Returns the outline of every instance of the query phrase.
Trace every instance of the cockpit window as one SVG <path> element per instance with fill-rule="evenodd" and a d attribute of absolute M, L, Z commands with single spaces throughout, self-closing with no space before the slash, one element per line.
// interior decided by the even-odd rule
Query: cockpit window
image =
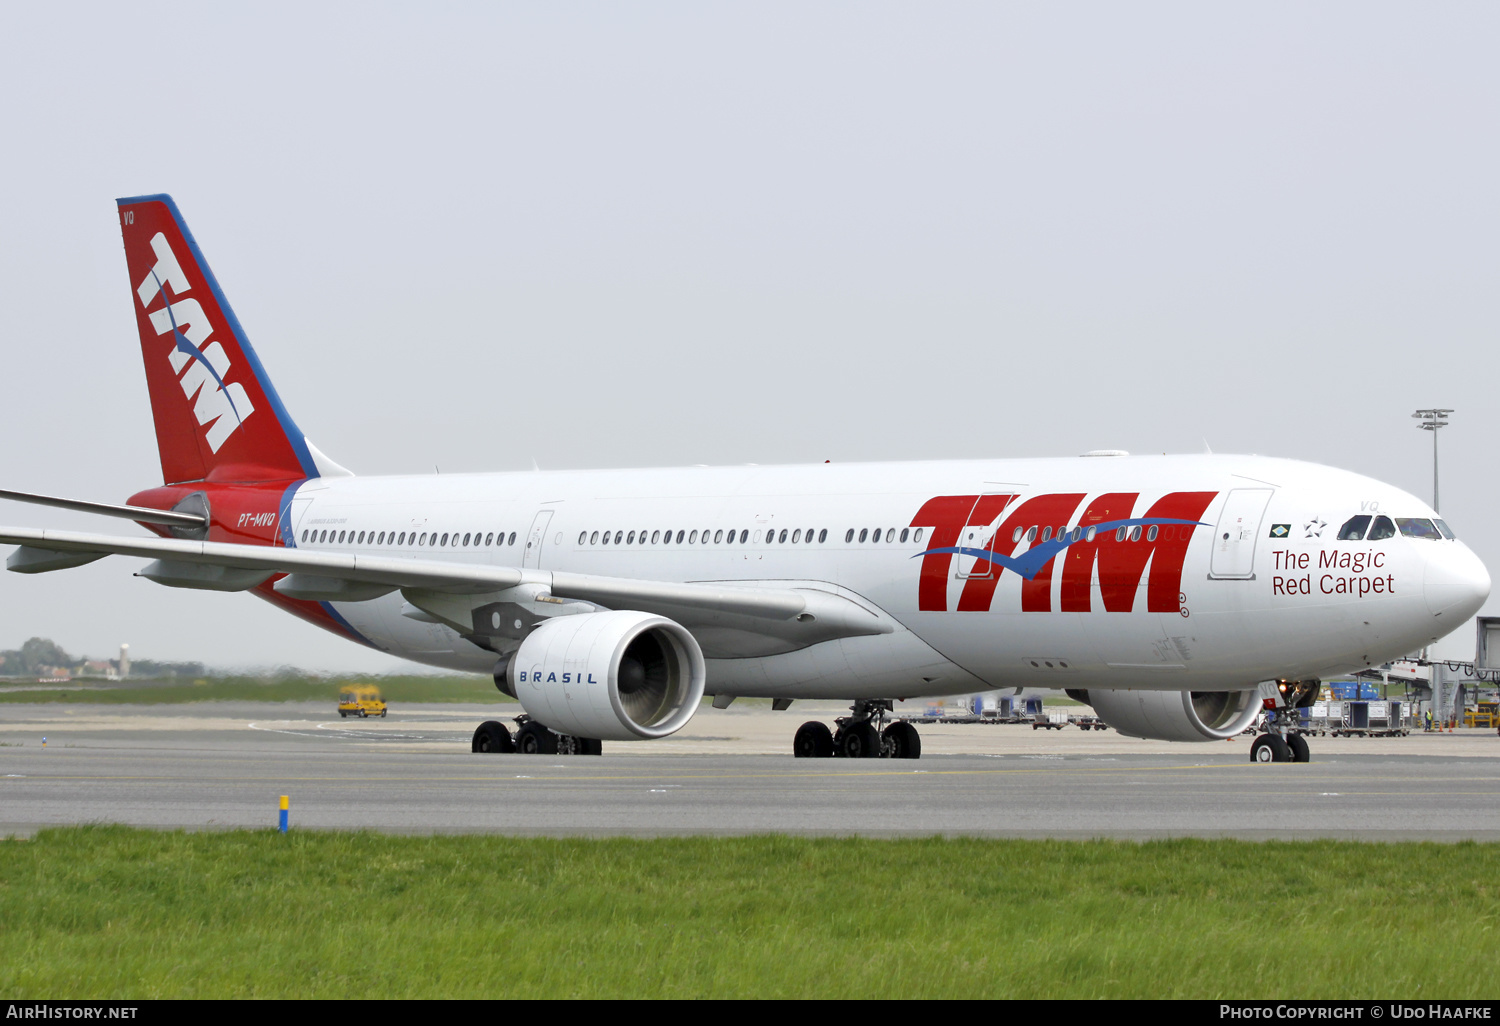
<path fill-rule="evenodd" d="M 1338 541 L 1358 541 L 1363 540 L 1366 531 L 1372 518 L 1368 515 L 1359 515 L 1351 518 L 1343 525 L 1338 534 Z"/>
<path fill-rule="evenodd" d="M 1436 541 L 1441 540 L 1441 536 L 1431 520 L 1423 518 L 1396 518 L 1396 522 L 1403 537 L 1424 539 Z"/>
<path fill-rule="evenodd" d="M 1390 518 L 1382 515 L 1375 518 L 1374 523 L 1369 533 L 1367 540 L 1371 541 L 1384 540 L 1395 536 L 1396 529 Z"/>
<path fill-rule="evenodd" d="M 1437 519 L 1433 522 L 1444 538 L 1448 540 L 1457 540 L 1454 534 L 1442 519 Z"/>

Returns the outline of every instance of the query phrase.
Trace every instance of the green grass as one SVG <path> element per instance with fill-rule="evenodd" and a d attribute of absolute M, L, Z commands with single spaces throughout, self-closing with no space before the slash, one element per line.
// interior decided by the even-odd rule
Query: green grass
<path fill-rule="evenodd" d="M 500 693 L 489 678 L 481 676 L 411 676 L 374 677 L 271 677 L 229 676 L 208 678 L 200 683 L 189 680 L 146 682 L 100 687 L 84 680 L 72 685 L 36 685 L 36 690 L 0 691 L 0 703 L 163 704 L 210 701 L 250 701 L 283 702 L 318 701 L 336 702 L 341 685 L 348 683 L 375 683 L 389 703 L 439 702 L 504 703 L 515 701 Z"/>
<path fill-rule="evenodd" d="M 0 992 L 9 997 L 780 997 L 1492 997 L 1497 846 L 1213 841 L 1113 842 L 807 839 L 780 836 L 601 840 L 299 832 L 163 833 L 117 827 L 46 830 L 31 840 L 0 841 Z"/>

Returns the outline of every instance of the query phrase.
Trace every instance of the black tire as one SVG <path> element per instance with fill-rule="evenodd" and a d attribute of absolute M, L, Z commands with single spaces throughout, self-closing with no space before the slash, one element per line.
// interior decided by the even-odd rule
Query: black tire
<path fill-rule="evenodd" d="M 847 727 L 842 731 L 838 740 L 839 755 L 846 758 L 875 758 L 881 755 L 880 735 L 872 724 L 865 722 Z"/>
<path fill-rule="evenodd" d="M 557 755 L 557 736 L 536 721 L 529 721 L 518 730 L 515 739 L 516 750 L 524 754 Z"/>
<path fill-rule="evenodd" d="M 475 753 L 488 754 L 510 753 L 515 751 L 515 746 L 509 731 L 504 725 L 496 721 L 484 721 L 475 731 L 470 750 Z"/>
<path fill-rule="evenodd" d="M 381 719 L 386 717 L 387 710 L 383 709 L 380 714 Z"/>
<path fill-rule="evenodd" d="M 911 759 L 919 759 L 921 755 L 921 742 L 919 732 L 907 721 L 897 721 L 889 725 L 884 732 L 884 738 L 888 743 L 892 758 Z"/>
<path fill-rule="evenodd" d="M 1307 742 L 1301 734 L 1290 734 L 1286 740 L 1291 753 L 1291 761 L 1301 763 L 1310 762 L 1310 750 Z"/>
<path fill-rule="evenodd" d="M 341 718 L 347 718 L 347 711 L 340 710 L 339 714 Z"/>
<path fill-rule="evenodd" d="M 1262 763 L 1291 761 L 1292 754 L 1291 750 L 1279 736 L 1271 734 L 1262 734 L 1257 737 L 1252 745 L 1250 758 L 1252 762 Z"/>
<path fill-rule="evenodd" d="M 834 752 L 832 733 L 824 723 L 817 721 L 810 721 L 803 724 L 796 733 L 793 745 L 794 757 L 831 757 Z"/>

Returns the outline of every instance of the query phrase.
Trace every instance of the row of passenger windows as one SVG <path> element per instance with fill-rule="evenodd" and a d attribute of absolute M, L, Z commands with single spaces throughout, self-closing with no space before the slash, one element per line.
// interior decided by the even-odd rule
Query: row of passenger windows
<path fill-rule="evenodd" d="M 302 543 L 317 544 L 357 544 L 427 547 L 513 546 L 518 538 L 516 532 L 455 532 L 390 532 L 327 530 L 303 530 L 301 537 Z"/>
<path fill-rule="evenodd" d="M 745 529 L 668 530 L 646 530 L 582 531 L 578 537 L 578 546 L 620 546 L 668 544 L 761 544 L 763 539 L 765 544 L 794 544 L 827 543 L 828 529 L 786 529 L 765 531 Z M 921 542 L 924 529 L 865 528 L 857 531 L 858 542 L 909 541 Z M 856 538 L 856 529 L 846 531 L 845 543 L 853 543 Z"/>
<path fill-rule="evenodd" d="M 1350 518 L 1341 528 L 1338 534 L 1339 541 L 1384 540 L 1394 537 L 1398 532 L 1404 537 L 1431 540 L 1454 540 L 1455 536 L 1442 519 L 1410 518 L 1392 518 L 1382 515 L 1359 515 Z"/>

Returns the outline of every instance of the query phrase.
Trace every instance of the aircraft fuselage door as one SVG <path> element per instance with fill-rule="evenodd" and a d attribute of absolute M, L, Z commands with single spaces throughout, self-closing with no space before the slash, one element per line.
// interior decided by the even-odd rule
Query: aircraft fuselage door
<path fill-rule="evenodd" d="M 1229 492 L 1215 529 L 1209 576 L 1216 579 L 1253 579 L 1254 557 L 1261 522 L 1274 488 L 1240 488 Z"/>
<path fill-rule="evenodd" d="M 537 514 L 528 533 L 522 563 L 523 568 L 540 568 L 542 551 L 545 541 L 547 529 L 554 512 L 550 509 L 544 509 Z"/>

